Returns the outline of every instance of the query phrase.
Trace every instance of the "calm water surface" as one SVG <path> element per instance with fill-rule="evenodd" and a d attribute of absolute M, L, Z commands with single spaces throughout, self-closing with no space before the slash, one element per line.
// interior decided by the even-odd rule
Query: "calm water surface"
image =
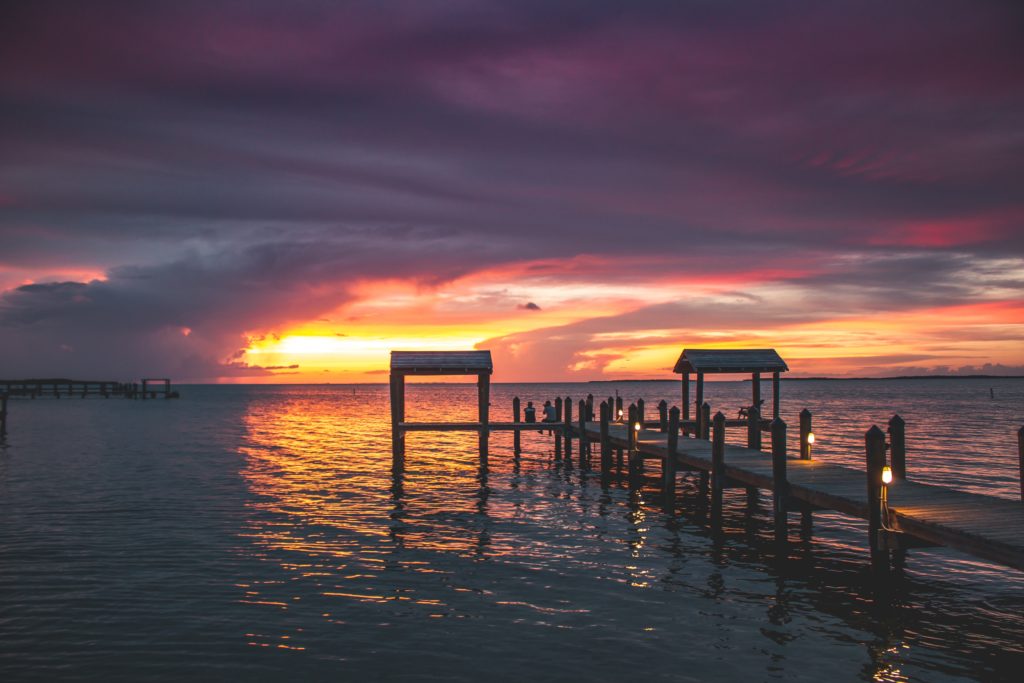
<path fill-rule="evenodd" d="M 1024 666 L 1024 575 L 942 549 L 914 551 L 892 595 L 878 596 L 867 578 L 864 524 L 838 514 L 816 513 L 813 537 L 802 536 L 794 518 L 788 558 L 775 555 L 766 505 L 750 511 L 741 492 L 728 492 L 724 537 L 714 539 L 696 512 L 694 482 L 684 480 L 674 516 L 660 509 L 653 466 L 647 488 L 633 495 L 618 479 L 605 486 L 594 472 L 553 462 L 551 438 L 527 432 L 518 462 L 508 433 L 493 436 L 488 472 L 479 471 L 474 434 L 410 434 L 405 477 L 391 477 L 386 386 L 183 387 L 181 401 L 12 400 L 9 438 L 0 451 L 0 676 L 4 680 L 230 680 L 665 680 L 1011 680 Z M 792 424 L 803 406 L 815 412 L 816 457 L 856 466 L 863 462 L 863 432 L 899 411 L 907 420 L 910 477 L 1011 499 L 1019 496 L 1015 431 L 1024 421 L 1024 380 L 935 381 L 784 382 L 783 417 Z M 676 384 L 496 385 L 491 419 L 508 419 L 513 394 L 532 400 L 592 393 L 679 402 Z M 409 390 L 408 419 L 473 419 L 475 387 L 414 385 Z M 706 392 L 714 407 L 731 415 L 748 400 L 749 383 L 715 383 Z"/>

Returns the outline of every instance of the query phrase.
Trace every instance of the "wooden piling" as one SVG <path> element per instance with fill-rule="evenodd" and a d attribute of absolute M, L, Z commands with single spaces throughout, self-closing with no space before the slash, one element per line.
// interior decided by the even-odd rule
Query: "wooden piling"
<path fill-rule="evenodd" d="M 585 467 L 588 453 L 589 445 L 586 434 L 587 410 L 587 404 L 584 399 L 580 399 L 578 405 L 578 417 L 579 439 L 578 445 L 579 453 L 579 463 L 580 467 Z"/>
<path fill-rule="evenodd" d="M 560 461 L 562 457 L 563 430 L 554 430 L 555 449 L 554 456 L 556 461 Z M 561 422 L 562 418 L 562 398 L 557 396 L 554 402 L 556 422 Z"/>
<path fill-rule="evenodd" d="M 775 540 L 779 542 L 785 542 L 788 538 L 786 505 L 788 494 L 787 463 L 787 447 L 786 443 L 787 425 L 781 418 L 774 418 L 771 424 L 772 458 L 773 488 L 773 516 Z"/>
<path fill-rule="evenodd" d="M 637 448 L 637 433 L 636 426 L 638 423 L 638 409 L 636 404 L 630 404 L 628 411 L 628 418 L 626 424 L 628 451 L 628 465 L 630 474 L 632 475 L 637 472 L 640 459 L 640 455 Z"/>
<path fill-rule="evenodd" d="M 567 464 L 571 464 L 572 458 L 572 437 L 573 433 L 572 426 L 572 419 L 573 403 L 571 397 L 565 397 L 563 404 L 564 415 L 563 428 L 565 437 L 564 441 L 565 445 L 565 458 Z"/>
<path fill-rule="evenodd" d="M 877 571 L 887 571 L 889 564 L 888 552 L 879 541 L 879 533 L 882 527 L 881 489 L 882 485 L 882 471 L 885 465 L 885 453 L 886 449 L 885 434 L 874 424 L 865 434 L 867 489 L 869 515 L 868 519 L 869 527 L 869 544 L 872 568 Z"/>
<path fill-rule="evenodd" d="M 805 408 L 799 413 L 799 425 L 800 431 L 799 440 L 800 448 L 799 457 L 803 460 L 811 460 L 811 445 L 809 441 L 809 436 L 812 431 L 812 415 L 809 410 Z"/>
<path fill-rule="evenodd" d="M 890 448 L 890 464 L 894 478 L 906 480 L 906 455 L 905 432 L 905 422 L 902 417 L 896 414 L 889 420 L 888 429 Z"/>
<path fill-rule="evenodd" d="M 668 403 L 664 399 L 658 402 L 659 422 L 660 431 L 664 433 L 668 431 Z"/>
<path fill-rule="evenodd" d="M 478 441 L 479 445 L 480 463 L 481 467 L 486 467 L 488 462 L 489 448 L 489 436 L 490 430 L 489 426 L 490 386 L 490 374 L 479 374 L 477 378 L 478 388 L 478 418 L 480 425 Z"/>
<path fill-rule="evenodd" d="M 725 415 L 719 411 L 713 417 L 712 448 L 711 491 L 711 509 L 713 526 L 717 526 L 721 518 L 723 498 L 725 486 Z"/>
<path fill-rule="evenodd" d="M 679 433 L 680 411 L 678 407 L 674 407 L 669 411 L 667 433 L 667 453 L 663 462 L 662 479 L 662 492 L 670 506 L 674 500 L 675 494 L 677 466 L 677 454 Z"/>
<path fill-rule="evenodd" d="M 690 387 L 689 372 L 684 371 L 681 376 L 682 377 L 681 382 L 682 413 L 681 418 L 684 421 L 690 421 Z M 684 436 L 687 432 L 684 428 Z"/>
<path fill-rule="evenodd" d="M 610 470 L 612 466 L 612 448 L 609 435 L 609 425 L 612 406 L 612 402 L 602 402 L 600 405 L 600 428 L 601 450 L 601 470 L 603 474 L 607 474 Z"/>
<path fill-rule="evenodd" d="M 1017 431 L 1019 464 L 1019 480 L 1021 491 L 1021 499 L 1024 503 L 1024 425 Z"/>
<path fill-rule="evenodd" d="M 645 402 L 643 398 L 639 398 L 636 403 L 637 409 L 637 421 L 643 426 L 645 423 Z"/>
<path fill-rule="evenodd" d="M 760 411 L 756 404 L 748 409 L 747 440 L 747 447 L 759 451 L 762 447 L 762 443 L 760 419 Z"/>
<path fill-rule="evenodd" d="M 514 456 L 518 457 L 521 452 L 521 429 L 515 429 L 513 433 L 513 444 Z M 519 397 L 515 396 L 513 399 L 513 422 L 517 424 L 521 422 L 521 403 Z"/>
<path fill-rule="evenodd" d="M 710 423 L 711 407 L 709 403 L 705 402 L 701 406 L 699 428 L 700 426 L 700 438 L 707 440 L 710 438 Z"/>
<path fill-rule="evenodd" d="M 773 374 L 772 382 L 773 394 L 773 419 L 779 418 L 780 414 L 780 388 L 781 384 L 780 379 L 780 372 L 776 371 Z"/>
<path fill-rule="evenodd" d="M 595 417 L 594 406 L 594 398 L 593 394 L 588 393 L 586 400 L 586 421 L 593 422 Z"/>

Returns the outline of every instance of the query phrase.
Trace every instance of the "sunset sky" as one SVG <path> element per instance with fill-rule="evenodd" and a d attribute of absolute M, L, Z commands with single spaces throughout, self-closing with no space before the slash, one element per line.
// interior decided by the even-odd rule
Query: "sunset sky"
<path fill-rule="evenodd" d="M 94 380 L 167 375 L 178 381 L 318 382 L 385 381 L 389 349 L 491 349 L 498 381 L 667 378 L 682 347 L 777 348 L 795 375 L 866 376 L 935 373 L 1024 374 L 1024 4 L 976 0 L 752 2 L 473 1 L 430 2 L 218 1 L 139 2 L 11 0 L 0 7 L 0 377 L 65 376 Z"/>

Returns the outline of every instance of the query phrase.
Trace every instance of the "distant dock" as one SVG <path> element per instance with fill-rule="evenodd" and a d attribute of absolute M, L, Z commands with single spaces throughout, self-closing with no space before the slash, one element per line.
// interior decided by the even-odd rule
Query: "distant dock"
<path fill-rule="evenodd" d="M 171 380 L 167 378 L 148 378 L 130 382 L 124 382 L 112 380 L 78 380 L 63 378 L 35 378 L 14 380 L 0 379 L 0 394 L 11 396 L 21 396 L 33 399 L 42 398 L 100 397 L 104 398 L 117 397 L 136 399 L 179 398 L 178 392 L 171 390 Z"/>

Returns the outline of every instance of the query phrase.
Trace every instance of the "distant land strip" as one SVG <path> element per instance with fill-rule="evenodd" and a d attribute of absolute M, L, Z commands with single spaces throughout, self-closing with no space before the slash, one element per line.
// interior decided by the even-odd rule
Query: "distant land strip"
<path fill-rule="evenodd" d="M 971 379 L 1024 379 L 1024 375 L 1001 375 L 974 374 L 970 375 L 919 375 L 875 377 L 780 377 L 782 381 L 788 382 L 801 381 L 883 381 L 906 380 L 947 380 L 952 379 L 956 380 Z M 654 382 L 678 382 L 678 379 L 618 379 L 614 380 L 589 380 L 587 383 Z M 747 382 L 753 381 L 749 378 L 741 380 Z"/>

